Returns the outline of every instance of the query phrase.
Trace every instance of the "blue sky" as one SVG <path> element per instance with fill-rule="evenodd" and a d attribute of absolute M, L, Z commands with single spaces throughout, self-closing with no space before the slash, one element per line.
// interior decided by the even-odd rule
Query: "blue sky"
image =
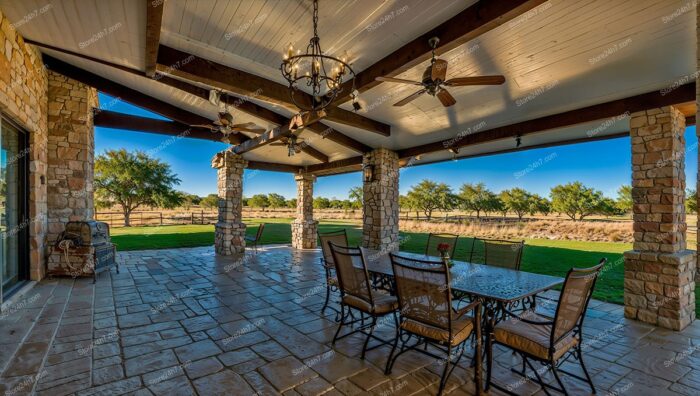
<path fill-rule="evenodd" d="M 578 180 L 587 185 L 603 191 L 606 196 L 615 197 L 617 188 L 621 185 L 630 183 L 631 171 L 631 154 L 629 138 L 611 140 L 533 150 L 405 168 L 401 171 L 399 191 L 403 194 L 424 178 L 446 183 L 456 190 L 464 183 L 484 182 L 488 187 L 496 192 L 517 186 L 547 197 L 550 189 L 555 185 Z M 173 140 L 168 136 L 97 127 L 95 134 L 96 154 L 101 154 L 110 149 L 143 150 L 169 164 L 182 181 L 178 189 L 203 196 L 216 191 L 216 171 L 210 167 L 210 161 L 215 153 L 229 147 L 222 143 L 192 139 Z M 292 175 L 285 173 L 257 171 L 246 171 L 244 182 L 244 195 L 248 197 L 260 193 L 277 193 L 289 198 L 295 197 L 296 189 Z M 361 173 L 356 173 L 318 178 L 313 195 L 344 200 L 350 187 L 361 185 Z M 686 129 L 686 145 L 690 149 L 686 157 L 686 175 L 689 188 L 695 188 L 697 169 L 697 140 L 694 126 Z M 162 118 L 150 112 L 100 94 L 101 107 L 114 111 L 149 117 Z M 531 171 L 523 173 L 529 166 Z"/>

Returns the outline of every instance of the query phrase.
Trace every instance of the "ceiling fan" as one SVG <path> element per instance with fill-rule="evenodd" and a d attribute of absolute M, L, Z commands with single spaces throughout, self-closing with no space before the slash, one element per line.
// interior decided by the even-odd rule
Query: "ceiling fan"
<path fill-rule="evenodd" d="M 424 72 L 420 82 L 390 77 L 377 77 L 376 81 L 401 83 L 422 86 L 420 90 L 414 93 L 394 104 L 394 106 L 404 106 L 426 92 L 427 93 L 438 98 L 444 107 L 450 107 L 456 103 L 455 98 L 444 88 L 447 87 L 485 85 L 499 85 L 505 82 L 505 77 L 501 75 L 466 77 L 459 77 L 446 80 L 448 61 L 436 58 L 435 50 L 439 42 L 438 37 L 434 37 L 428 40 L 432 50 L 432 56 L 431 63 Z"/>
<path fill-rule="evenodd" d="M 280 142 L 276 142 L 269 144 L 272 146 L 286 146 L 288 151 L 288 155 L 289 157 L 293 156 L 298 153 L 300 153 L 302 149 L 303 139 L 292 133 L 289 137 L 281 137 Z"/>
<path fill-rule="evenodd" d="M 211 124 L 205 125 L 194 125 L 197 127 L 209 128 L 213 132 L 218 132 L 224 135 L 221 142 L 230 143 L 228 136 L 240 132 L 248 132 L 256 134 L 264 133 L 266 130 L 252 122 L 234 124 L 234 120 L 233 115 L 229 112 L 227 104 L 228 100 L 223 102 L 223 109 L 218 114 L 218 119 L 214 120 Z M 222 104 L 221 97 L 221 93 L 212 90 L 210 93 L 210 102 L 215 105 L 219 106 L 221 108 Z"/>

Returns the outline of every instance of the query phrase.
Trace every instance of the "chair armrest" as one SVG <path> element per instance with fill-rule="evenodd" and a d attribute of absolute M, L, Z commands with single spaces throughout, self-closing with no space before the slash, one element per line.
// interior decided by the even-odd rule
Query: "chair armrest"
<path fill-rule="evenodd" d="M 553 320 L 547 321 L 537 321 L 524 318 L 522 316 L 504 308 L 502 310 L 514 318 L 517 318 L 517 320 L 530 324 L 537 325 L 551 325 L 555 324 Z M 528 312 L 533 312 L 534 314 L 534 311 L 525 311 Z"/>
<path fill-rule="evenodd" d="M 454 313 L 457 314 L 456 318 L 461 318 L 464 314 L 468 312 L 479 308 L 481 303 L 480 301 L 474 301 L 462 308 L 458 309 L 452 308 Z"/>

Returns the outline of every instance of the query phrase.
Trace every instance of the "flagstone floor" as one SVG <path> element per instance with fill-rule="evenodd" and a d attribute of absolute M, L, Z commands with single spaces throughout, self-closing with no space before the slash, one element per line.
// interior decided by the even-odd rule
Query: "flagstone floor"
<path fill-rule="evenodd" d="M 368 394 L 387 395 L 436 394 L 440 364 L 434 359 L 410 351 L 399 359 L 390 377 L 382 374 L 389 348 L 383 347 L 369 352 L 364 362 L 358 358 L 364 338 L 348 337 L 331 346 L 330 341 L 335 330 L 334 314 L 329 310 L 325 317 L 318 314 L 325 294 L 317 251 L 298 251 L 286 246 L 268 246 L 257 254 L 250 253 L 243 259 L 215 257 L 212 247 L 119 253 L 121 273 L 102 273 L 94 286 L 91 279 L 56 279 L 41 282 L 0 316 L 0 390 L 6 395 L 38 394 L 128 395 L 254 395 L 347 395 Z M 621 306 L 592 301 L 585 324 L 585 359 L 600 394 L 667 395 L 698 395 L 700 391 L 700 323 L 678 334 L 623 319 Z M 509 367 L 518 367 L 519 361 L 509 352 L 497 350 L 495 380 L 522 395 L 543 394 L 539 387 L 510 373 Z M 473 394 L 472 372 L 465 357 L 452 375 L 447 387 L 451 395 Z M 564 378 L 571 394 L 590 394 L 586 384 Z M 393 335 L 393 325 L 385 325 L 376 331 L 387 338 Z"/>

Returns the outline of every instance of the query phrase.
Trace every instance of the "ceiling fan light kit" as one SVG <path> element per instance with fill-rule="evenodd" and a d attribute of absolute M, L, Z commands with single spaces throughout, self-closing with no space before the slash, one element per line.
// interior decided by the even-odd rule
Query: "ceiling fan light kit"
<path fill-rule="evenodd" d="M 409 103 L 425 93 L 435 97 L 439 100 L 444 107 L 449 107 L 456 104 L 456 100 L 445 87 L 467 86 L 474 85 L 499 85 L 505 83 L 505 78 L 501 75 L 466 77 L 459 77 L 446 80 L 448 61 L 437 58 L 435 51 L 439 42 L 439 38 L 433 37 L 427 41 L 432 49 L 432 55 L 431 62 L 424 72 L 420 82 L 397 78 L 389 77 L 377 77 L 376 81 L 408 84 L 422 87 L 422 88 L 405 98 L 394 104 L 394 106 L 403 106 Z"/>

